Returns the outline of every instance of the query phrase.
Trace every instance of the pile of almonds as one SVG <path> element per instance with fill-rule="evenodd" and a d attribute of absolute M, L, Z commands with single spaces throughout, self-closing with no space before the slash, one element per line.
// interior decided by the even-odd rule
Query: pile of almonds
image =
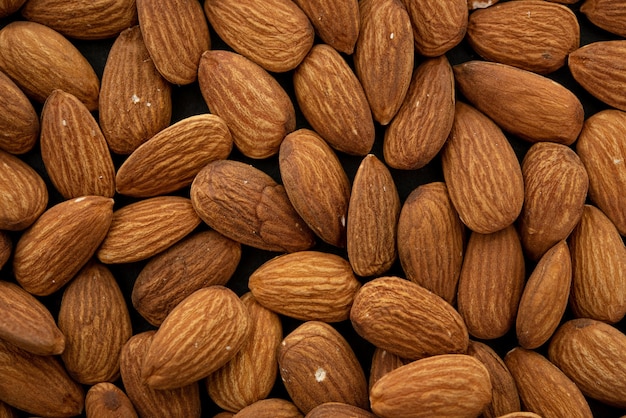
<path fill-rule="evenodd" d="M 0 0 L 0 417 L 214 417 L 218 418 L 617 417 L 626 414 L 626 100 L 626 3 L 622 0 L 71 0 Z"/>

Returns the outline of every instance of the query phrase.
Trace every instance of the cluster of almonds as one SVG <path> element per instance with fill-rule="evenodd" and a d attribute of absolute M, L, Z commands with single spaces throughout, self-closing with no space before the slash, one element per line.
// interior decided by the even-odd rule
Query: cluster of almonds
<path fill-rule="evenodd" d="M 0 418 L 29 414 L 45 417 L 155 417 L 215 417 L 382 417 L 591 417 L 626 409 L 626 336 L 620 328 L 626 309 L 626 65 L 626 3 L 619 0 L 504 1 L 358 0 L 0 0 L 0 139 Z M 80 51 L 110 39 L 102 74 Z M 176 95 L 182 108 L 195 93 L 205 107 L 176 119 Z M 580 47 L 580 22 L 608 38 Z M 451 65 L 447 56 L 468 47 L 483 58 Z M 573 91 L 545 75 L 573 75 Z M 579 96 L 604 108 L 586 116 Z M 418 186 L 403 195 L 401 181 L 410 177 Z M 424 181 L 428 169 L 438 173 L 436 181 Z"/>

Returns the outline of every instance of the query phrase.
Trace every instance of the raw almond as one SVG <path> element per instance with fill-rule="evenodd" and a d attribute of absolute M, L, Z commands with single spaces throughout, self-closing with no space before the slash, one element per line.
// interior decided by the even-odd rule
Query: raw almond
<path fill-rule="evenodd" d="M 39 118 L 33 106 L 26 96 L 22 91 L 7 75 L 0 71 L 0 108 L 4 110 L 0 116 L 0 149 L 13 154 L 23 154 L 31 150 L 35 145 L 39 137 Z"/>
<path fill-rule="evenodd" d="M 468 5 L 468 9 L 471 11 L 474 10 L 487 8 L 497 3 L 499 1 L 497 0 L 467 0 Z"/>
<path fill-rule="evenodd" d="M 288 400 L 276 398 L 270 398 L 266 399 L 260 400 L 248 406 L 232 416 L 238 418 L 302 418 L 303 416 L 295 405 Z"/>
<path fill-rule="evenodd" d="M 376 347 L 373 354 L 372 359 L 369 377 L 369 389 L 371 389 L 376 382 L 385 375 L 390 372 L 405 364 L 409 361 L 400 357 L 383 349 Z"/>
<path fill-rule="evenodd" d="M 511 412 L 513 413 L 506 414 L 499 417 L 500 418 L 542 418 L 541 416 L 532 412 Z"/>
<path fill-rule="evenodd" d="M 70 281 L 95 253 L 109 229 L 113 215 L 113 199 L 99 196 L 85 196 L 59 203 L 47 210 L 20 238 L 16 245 L 13 263 L 13 269 L 17 282 L 27 291 L 38 296 L 45 296 L 54 293 Z"/>
<path fill-rule="evenodd" d="M 217 50 L 205 52 L 201 57 L 198 76 L 201 93 L 211 112 L 222 117 L 230 129 L 235 146 L 246 156 L 257 159 L 266 158 L 276 154 L 284 137 L 295 129 L 296 119 L 293 103 L 281 85 L 263 68 L 242 55 L 228 51 Z"/>
<path fill-rule="evenodd" d="M 142 200 L 127 205 L 117 210 L 113 214 L 110 228 L 96 254 L 100 261 L 107 264 L 127 263 L 146 259 L 167 249 L 190 233 L 200 224 L 200 220 L 193 208 L 190 199 L 178 196 L 159 196 Z"/>
<path fill-rule="evenodd" d="M 91 111 L 98 109 L 98 100 L 100 81 L 90 64 L 74 45 L 62 35 L 54 30 L 39 23 L 24 21 L 15 21 L 5 26 L 0 32 L 0 49 L 2 53 L 0 60 L 0 70 L 4 71 L 27 95 L 38 102 L 43 103 L 51 92 L 55 89 L 60 89 L 75 96 L 84 103 L 87 108 Z"/>
<path fill-rule="evenodd" d="M 86 394 L 85 403 L 85 412 L 87 418 L 139 418 L 133 405 L 124 392 L 112 383 L 102 382 L 91 387 Z"/>
<path fill-rule="evenodd" d="M 0 17 L 5 17 L 10 15 L 18 11 L 23 4 L 24 4 L 26 0 L 2 0 L 0 3 Z"/>
<path fill-rule="evenodd" d="M 461 102 L 457 102 L 453 126 L 441 156 L 444 176 L 451 200 L 463 223 L 476 233 L 487 234 L 504 229 L 515 221 L 521 211 L 524 198 L 524 186 L 520 164 L 510 144 L 498 126 L 486 116 L 474 108 Z"/>
<path fill-rule="evenodd" d="M 5 418 L 18 418 L 17 412 L 12 407 L 5 403 L 1 401 L 0 402 L 0 417 Z"/>
<path fill-rule="evenodd" d="M 2 269 L 9 259 L 12 253 L 13 247 L 12 240 L 8 232 L 4 231 L 0 231 L 0 270 Z"/>
<path fill-rule="evenodd" d="M 364 409 L 355 406 L 337 402 L 327 402 L 316 407 L 307 414 L 305 418 L 376 418 L 376 416 Z"/>
<path fill-rule="evenodd" d="M 607 31 L 622 37 L 626 37 L 626 4 L 618 0 L 586 0 L 580 7 L 580 12 L 584 14 L 593 24 Z"/>
<path fill-rule="evenodd" d="M 488 116 L 504 130 L 530 142 L 550 141 L 569 145 L 576 140 L 582 128 L 584 114 L 582 105 L 578 98 L 568 89 L 546 77 L 508 65 L 481 61 L 470 61 L 454 66 L 455 78 L 459 91 L 477 108 Z M 494 84 L 494 78 L 500 81 Z"/>

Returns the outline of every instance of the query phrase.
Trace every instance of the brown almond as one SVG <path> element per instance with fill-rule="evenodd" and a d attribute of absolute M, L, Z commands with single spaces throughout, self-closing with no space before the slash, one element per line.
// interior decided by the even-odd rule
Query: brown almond
<path fill-rule="evenodd" d="M 586 16 L 593 24 L 607 31 L 622 37 L 626 37 L 626 5 L 622 2 L 618 0 L 586 0 L 580 7 L 580 12 Z"/>
<path fill-rule="evenodd" d="M 532 412 L 511 412 L 513 413 L 506 414 L 499 417 L 497 418 L 542 418 L 541 416 Z"/>
<path fill-rule="evenodd" d="M 13 243 L 11 238 L 7 231 L 0 231 L 0 271 L 10 258 L 13 250 Z"/>
<path fill-rule="evenodd" d="M 498 2 L 500 0 L 467 0 L 468 4 L 468 8 L 470 11 L 474 10 L 487 8 L 490 7 Z"/>
<path fill-rule="evenodd" d="M 303 416 L 297 407 L 291 402 L 285 399 L 273 398 L 260 400 L 248 406 L 232 416 L 234 418 L 302 418 Z"/>
<path fill-rule="evenodd" d="M 16 410 L 4 402 L 0 401 L 0 417 L 3 418 L 18 418 L 18 416 Z"/>
<path fill-rule="evenodd" d="M 373 354 L 372 359 L 369 377 L 369 388 L 370 390 L 378 380 L 388 373 L 407 363 L 407 360 L 403 359 L 400 357 L 383 349 L 376 347 Z"/>
<path fill-rule="evenodd" d="M 13 154 L 23 154 L 31 150 L 35 145 L 39 137 L 39 118 L 33 106 L 26 96 L 22 91 L 7 75 L 0 71 L 0 108 L 4 110 L 0 115 L 0 149 Z"/>
<path fill-rule="evenodd" d="M 123 391 L 113 384 L 108 382 L 102 382 L 91 387 L 86 394 L 85 403 L 85 412 L 87 418 L 139 418 L 132 403 Z"/>
<path fill-rule="evenodd" d="M 337 402 L 327 402 L 316 407 L 307 414 L 305 418 L 376 418 L 376 416 L 364 409 L 355 406 Z"/>
<path fill-rule="evenodd" d="M 10 15 L 18 11 L 23 4 L 24 4 L 26 0 L 2 0 L 0 3 L 0 17 L 5 17 Z"/>

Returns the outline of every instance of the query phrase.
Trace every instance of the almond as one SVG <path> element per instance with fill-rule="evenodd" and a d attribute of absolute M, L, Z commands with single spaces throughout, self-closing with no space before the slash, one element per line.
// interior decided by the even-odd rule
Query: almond
<path fill-rule="evenodd" d="M 550 141 L 569 145 L 575 141 L 582 128 L 584 114 L 581 102 L 570 90 L 544 76 L 504 64 L 476 61 L 469 61 L 454 67 L 455 78 L 459 91 L 477 108 L 488 116 L 504 130 L 530 142 Z M 494 78 L 500 81 L 494 84 Z"/>
<path fill-rule="evenodd" d="M 329 325 L 323 322 L 309 321 L 301 325 L 284 338 L 277 352 L 280 374 L 286 389 L 294 403 L 302 412 L 308 413 L 318 405 L 328 402 L 340 402 L 363 408 L 368 408 L 367 384 L 363 370 L 354 352 L 342 335 Z"/>
<path fill-rule="evenodd" d="M 355 406 L 337 402 L 327 402 L 316 407 L 307 414 L 305 418 L 376 418 L 376 416 L 364 409 L 359 408 Z"/>
<path fill-rule="evenodd" d="M 105 264 L 127 263 L 146 259 L 165 250 L 189 234 L 199 225 L 200 221 L 192 206 L 190 199 L 178 196 L 158 196 L 133 203 L 116 210 L 113 214 L 110 228 L 96 254 L 98 259 Z"/>
<path fill-rule="evenodd" d="M 513 413 L 506 414 L 499 417 L 500 418 L 542 418 L 541 416 L 532 412 L 511 412 Z"/>
<path fill-rule="evenodd" d="M 465 353 L 468 343 L 467 328 L 458 312 L 440 297 L 412 282 L 396 277 L 379 277 L 365 284 L 358 292 L 352 306 L 350 317 L 353 327 L 359 335 L 375 346 L 406 359 L 417 359 L 438 354 Z"/>
<path fill-rule="evenodd" d="M 316 251 L 302 251 L 276 257 L 268 261 L 255 270 L 249 278 L 248 285 L 252 293 L 261 305 L 277 313 L 305 321 L 314 320 L 328 322 L 336 322 L 348 320 L 353 300 L 361 285 L 354 275 L 349 263 L 338 255 Z"/>
<path fill-rule="evenodd" d="M 371 390 L 372 386 L 385 375 L 390 372 L 407 363 L 404 359 L 383 349 L 376 347 L 372 359 L 369 377 L 369 389 Z"/>
<path fill-rule="evenodd" d="M 370 391 L 370 399 L 372 411 L 382 418 L 400 417 L 409 418 L 417 418 L 439 416 L 455 417 L 478 416 L 491 401 L 492 388 L 488 371 L 482 363 L 467 355 L 457 354 L 435 356 L 415 361 L 398 368 L 381 378 Z"/>
<path fill-rule="evenodd" d="M 0 271 L 10 258 L 13 248 L 13 243 L 11 238 L 7 231 L 0 231 Z"/>
<path fill-rule="evenodd" d="M 504 229 L 515 221 L 521 211 L 524 198 L 524 186 L 520 164 L 510 144 L 498 126 L 477 109 L 457 101 L 453 126 L 450 135 L 441 155 L 443 172 L 450 198 L 463 223 L 476 233 L 487 234 Z"/>
<path fill-rule="evenodd" d="M 622 37 L 626 37 L 626 5 L 622 2 L 618 0 L 586 0 L 580 7 L 580 12 L 584 14 L 593 24 L 607 31 Z"/>
<path fill-rule="evenodd" d="M 124 392 L 112 383 L 103 382 L 92 386 L 88 391 L 85 400 L 85 410 L 87 418 L 139 418 L 133 405 Z"/>
<path fill-rule="evenodd" d="M 295 405 L 291 402 L 283 399 L 275 398 L 266 399 L 260 400 L 248 406 L 232 416 L 238 418 L 302 418 L 303 416 Z"/>
<path fill-rule="evenodd" d="M 236 147 L 246 156 L 257 159 L 266 158 L 276 154 L 284 137 L 295 129 L 296 117 L 292 101 L 278 81 L 260 66 L 242 55 L 227 51 L 216 50 L 205 52 L 201 57 L 198 76 L 201 93 L 211 112 L 222 117 L 230 129 Z"/>
<path fill-rule="evenodd" d="M 88 61 L 71 42 L 59 33 L 39 23 L 24 21 L 17 21 L 9 24 L 0 30 L 0 49 L 3 53 L 0 59 L 0 70 L 4 71 L 27 95 L 38 102 L 43 103 L 51 92 L 55 89 L 60 89 L 75 96 L 84 103 L 87 108 L 91 111 L 98 109 L 98 99 L 100 84 L 99 79 Z"/>
<path fill-rule="evenodd" d="M 497 0 L 467 0 L 468 4 L 468 8 L 470 11 L 474 10 L 487 8 L 497 3 L 499 1 Z"/>
<path fill-rule="evenodd" d="M 199 63 L 202 53 L 210 48 L 211 44 L 208 25 L 201 6 L 196 0 L 137 0 L 136 3 L 140 29 L 147 49 L 159 73 L 172 84 L 186 85 L 196 81 Z"/>
<path fill-rule="evenodd" d="M 323 44 L 318 44 L 312 48 L 310 52 L 295 71 L 293 78 L 296 99 L 304 116 L 316 132 L 330 144 L 334 149 L 348 154 L 364 156 L 370 151 L 373 145 L 375 134 L 372 116 L 365 92 L 357 77 L 340 54 L 330 46 Z"/>
<path fill-rule="evenodd" d="M 65 199 L 69 199 L 89 195 L 112 197 L 115 193 L 115 168 L 105 139 L 96 121 L 84 104 L 77 97 L 59 90 L 54 90 L 48 97 L 43 107 L 41 117 L 41 132 L 40 141 L 42 160 L 52 183 Z"/>
<path fill-rule="evenodd" d="M 94 254 L 106 235 L 111 224 L 113 199 L 99 196 L 85 196 L 62 202 L 48 209 L 20 238 L 16 245 L 13 263 L 13 269 L 17 282 L 27 291 L 38 296 L 45 296 L 54 293 L 70 281 Z"/>
<path fill-rule="evenodd" d="M 0 417 L 5 418 L 18 418 L 17 412 L 10 406 L 4 402 L 0 401 Z"/>
<path fill-rule="evenodd" d="M 283 186 L 277 184 L 269 175 L 254 167 L 237 161 L 225 160 L 208 163 L 198 174 L 191 185 L 191 199 L 194 208 L 205 223 L 225 236 L 243 244 L 270 251 L 293 252 L 308 249 L 314 245 L 313 235 L 304 222 L 297 214 L 290 202 Z"/>
<path fill-rule="evenodd" d="M 39 137 L 39 118 L 33 106 L 26 96 L 22 91 L 7 75 L 0 71 L 0 108 L 5 109 L 0 116 L 0 149 L 13 154 L 23 154 L 31 150 L 35 145 Z"/>
<path fill-rule="evenodd" d="M 10 15 L 18 11 L 23 4 L 24 4 L 26 0 L 2 0 L 0 3 L 0 17 L 5 17 Z"/>
<path fill-rule="evenodd" d="M 408 13 L 400 0 L 366 0 L 359 3 L 361 22 L 358 41 L 354 55 L 355 72 L 362 84 L 375 120 L 382 125 L 387 125 L 398 111 L 408 90 L 414 66 L 414 46 L 411 23 Z"/>
<path fill-rule="evenodd" d="M 144 142 L 169 125 L 172 112 L 171 86 L 158 72 L 144 43 L 139 26 L 135 26 L 123 31 L 116 39 L 109 52 L 102 76 L 101 92 L 99 98 L 99 122 L 111 151 L 120 154 L 129 154 Z"/>
<path fill-rule="evenodd" d="M 204 0 L 204 11 L 211 25 L 221 39 L 225 41 L 232 49 L 269 71 L 274 72 L 286 72 L 297 67 L 312 47 L 315 34 L 314 29 L 306 15 L 293 1 L 285 0 Z"/>

